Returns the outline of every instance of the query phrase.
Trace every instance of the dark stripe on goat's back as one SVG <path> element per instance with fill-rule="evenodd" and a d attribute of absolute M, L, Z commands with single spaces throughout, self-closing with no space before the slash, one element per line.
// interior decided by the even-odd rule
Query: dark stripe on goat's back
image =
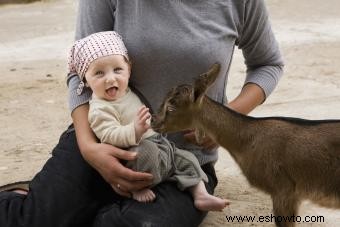
<path fill-rule="evenodd" d="M 298 118 L 290 117 L 286 117 L 278 116 L 276 117 L 267 117 L 257 118 L 255 119 L 262 120 L 276 120 L 288 122 L 300 125 L 311 125 L 309 126 L 315 125 L 331 123 L 339 123 L 340 125 L 340 119 L 333 119 L 317 120 L 313 120 Z"/>
<path fill-rule="evenodd" d="M 333 123 L 339 123 L 340 125 L 340 119 L 333 119 L 317 120 L 313 120 L 300 118 L 288 117 L 281 116 L 261 117 L 256 117 L 244 115 L 233 110 L 228 107 L 223 105 L 220 103 L 216 102 L 216 101 L 209 98 L 211 101 L 221 106 L 225 109 L 230 112 L 235 116 L 245 119 L 256 121 L 270 120 L 274 120 L 283 121 L 299 125 L 307 126 L 310 125 L 310 126 L 322 124 Z"/>

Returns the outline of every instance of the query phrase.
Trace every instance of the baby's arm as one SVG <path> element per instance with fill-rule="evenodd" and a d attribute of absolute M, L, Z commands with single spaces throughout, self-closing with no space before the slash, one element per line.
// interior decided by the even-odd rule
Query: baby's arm
<path fill-rule="evenodd" d="M 104 143 L 110 144 L 119 147 L 124 148 L 136 145 L 138 144 L 139 140 L 136 136 L 135 125 L 134 121 L 126 125 L 121 125 L 120 121 L 120 117 L 118 113 L 113 108 L 108 105 L 91 105 L 88 117 L 90 125 L 95 134 L 103 144 Z"/>
<path fill-rule="evenodd" d="M 146 106 L 142 106 L 139 110 L 136 117 L 135 118 L 134 123 L 135 131 L 136 141 L 140 141 L 140 140 L 143 135 L 150 127 L 149 119 L 151 118 L 151 115 L 148 108 Z"/>

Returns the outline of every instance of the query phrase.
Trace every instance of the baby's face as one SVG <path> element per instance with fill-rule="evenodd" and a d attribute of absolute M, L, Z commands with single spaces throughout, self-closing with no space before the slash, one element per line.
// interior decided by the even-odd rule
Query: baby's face
<path fill-rule="evenodd" d="M 91 62 L 85 76 L 88 85 L 92 90 L 95 96 L 101 99 L 104 99 L 108 101 L 113 101 L 125 95 L 127 89 L 130 76 L 130 66 L 122 55 L 108 55 L 110 56 L 101 57 Z"/>

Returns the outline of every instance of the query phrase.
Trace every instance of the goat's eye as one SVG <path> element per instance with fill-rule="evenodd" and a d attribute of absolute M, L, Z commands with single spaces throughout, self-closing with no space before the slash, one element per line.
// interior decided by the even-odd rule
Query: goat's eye
<path fill-rule="evenodd" d="M 175 111 L 176 110 L 175 107 L 171 106 L 168 106 L 167 108 L 167 112 L 169 112 L 170 113 Z"/>

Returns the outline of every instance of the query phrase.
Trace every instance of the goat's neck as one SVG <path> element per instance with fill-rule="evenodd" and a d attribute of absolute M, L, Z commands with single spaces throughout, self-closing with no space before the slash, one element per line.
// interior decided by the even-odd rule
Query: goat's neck
<path fill-rule="evenodd" d="M 251 121 L 251 118 L 240 114 L 220 104 L 213 101 L 207 97 L 204 97 L 198 111 L 195 114 L 195 124 L 197 128 L 203 130 L 212 138 L 219 144 L 223 147 L 229 150 L 239 150 L 241 146 L 248 142 L 250 137 L 249 136 L 250 131 L 248 126 Z"/>

